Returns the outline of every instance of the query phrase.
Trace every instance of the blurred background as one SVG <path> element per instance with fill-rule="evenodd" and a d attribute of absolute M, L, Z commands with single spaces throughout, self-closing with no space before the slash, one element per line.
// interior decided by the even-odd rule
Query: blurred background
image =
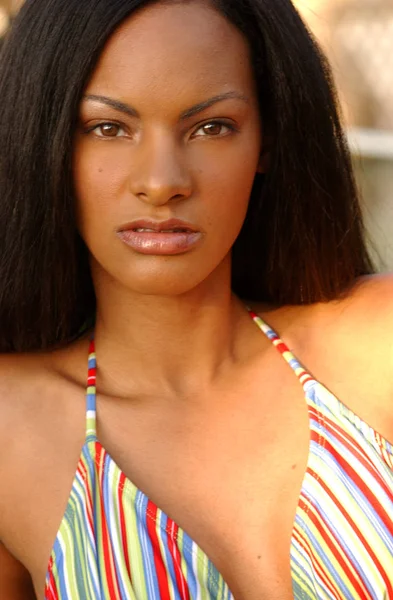
<path fill-rule="evenodd" d="M 295 4 L 320 42 L 331 62 L 337 84 L 360 189 L 362 193 L 366 222 L 370 238 L 370 243 L 378 268 L 382 271 L 393 270 L 393 0 L 294 0 Z"/>
<path fill-rule="evenodd" d="M 293 0 L 330 59 L 336 80 L 353 157 L 359 186 L 362 193 L 367 228 L 369 233 L 370 245 L 378 268 L 382 271 L 393 270 L 393 0 Z M 0 41 L 13 18 L 24 0 L 0 0 Z"/>

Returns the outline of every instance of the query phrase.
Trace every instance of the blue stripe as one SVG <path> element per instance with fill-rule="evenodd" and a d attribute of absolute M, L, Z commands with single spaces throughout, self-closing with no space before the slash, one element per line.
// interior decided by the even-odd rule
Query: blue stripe
<path fill-rule="evenodd" d="M 95 394 L 86 394 L 86 406 L 88 411 L 96 411 L 96 398 Z"/>
<path fill-rule="evenodd" d="M 148 499 L 143 493 L 138 490 L 136 496 L 135 501 L 137 513 L 139 518 L 137 519 L 138 525 L 138 532 L 140 541 L 142 548 L 142 554 L 145 577 L 147 585 L 147 598 L 150 600 L 160 600 L 158 581 L 154 563 L 154 556 L 153 549 L 150 538 L 148 534 L 147 523 L 147 513 Z"/>
<path fill-rule="evenodd" d="M 61 599 L 67 599 L 68 597 L 66 588 L 65 583 L 65 577 L 62 577 L 62 574 L 65 570 L 64 563 L 65 565 L 65 558 L 58 537 L 56 540 L 53 549 L 56 564 L 56 568 L 59 575 L 56 582 L 58 590 L 60 593 L 59 595 Z"/>
<path fill-rule="evenodd" d="M 95 369 L 96 367 L 96 357 L 90 355 L 88 359 L 88 369 Z"/>
<path fill-rule="evenodd" d="M 187 581 L 191 599 L 197 597 L 197 593 L 198 587 L 196 575 L 194 571 L 193 558 L 193 549 L 194 543 L 188 535 L 183 531 L 183 552 L 184 558 L 187 564 Z M 196 559 L 199 560 L 199 557 Z"/>
<path fill-rule="evenodd" d="M 332 563 L 329 563 L 328 557 L 326 556 L 325 549 L 314 535 L 311 529 L 309 528 L 307 523 L 298 514 L 296 517 L 296 522 L 299 527 L 305 534 L 314 554 L 319 557 L 320 562 L 325 566 L 325 573 L 329 573 L 331 580 L 335 582 L 337 591 L 340 591 L 342 597 L 348 600 L 352 598 L 351 592 L 344 583 L 340 576 L 333 567 Z M 316 577 L 316 573 L 311 568 L 308 574 L 308 578 Z M 322 589 L 325 589 L 324 585 Z"/>

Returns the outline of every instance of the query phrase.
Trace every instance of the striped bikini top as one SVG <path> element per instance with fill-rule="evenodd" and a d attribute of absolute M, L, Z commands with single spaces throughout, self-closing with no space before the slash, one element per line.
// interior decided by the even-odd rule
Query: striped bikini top
<path fill-rule="evenodd" d="M 393 450 L 391 445 L 309 375 L 274 332 L 257 315 L 250 313 L 254 320 L 293 369 L 303 386 L 309 413 L 310 431 L 309 455 L 293 528 L 290 555 L 294 600 L 338 600 L 345 599 L 384 600 L 393 599 Z M 87 398 L 87 433 L 66 510 L 50 557 L 46 580 L 45 600 L 234 600 L 223 578 L 201 548 L 126 477 L 101 445 L 96 435 L 96 360 L 93 341 L 90 347 Z"/>

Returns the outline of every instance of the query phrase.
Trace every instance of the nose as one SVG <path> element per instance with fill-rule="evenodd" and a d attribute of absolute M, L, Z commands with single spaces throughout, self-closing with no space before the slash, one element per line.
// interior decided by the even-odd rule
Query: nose
<path fill-rule="evenodd" d="M 132 172 L 130 176 L 130 187 L 132 194 L 147 203 L 157 206 L 164 205 L 169 202 L 179 201 L 188 198 L 192 192 L 192 185 L 191 176 L 180 147 L 167 135 L 158 135 L 153 139 L 145 140 L 137 150 L 134 156 Z"/>

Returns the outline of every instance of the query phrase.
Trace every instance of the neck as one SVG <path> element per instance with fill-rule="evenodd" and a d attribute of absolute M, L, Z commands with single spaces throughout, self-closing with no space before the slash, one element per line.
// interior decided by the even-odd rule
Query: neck
<path fill-rule="evenodd" d="M 142 389 L 148 394 L 165 393 L 183 395 L 212 382 L 219 373 L 236 361 L 242 345 L 239 339 L 240 323 L 248 319 L 244 306 L 231 292 L 229 273 L 223 277 L 218 277 L 185 294 L 177 296 L 148 296 L 126 291 L 114 285 L 101 285 L 105 293 L 100 294 L 100 286 L 97 286 L 97 316 L 95 336 L 101 390 L 120 397 L 127 397 Z"/>

